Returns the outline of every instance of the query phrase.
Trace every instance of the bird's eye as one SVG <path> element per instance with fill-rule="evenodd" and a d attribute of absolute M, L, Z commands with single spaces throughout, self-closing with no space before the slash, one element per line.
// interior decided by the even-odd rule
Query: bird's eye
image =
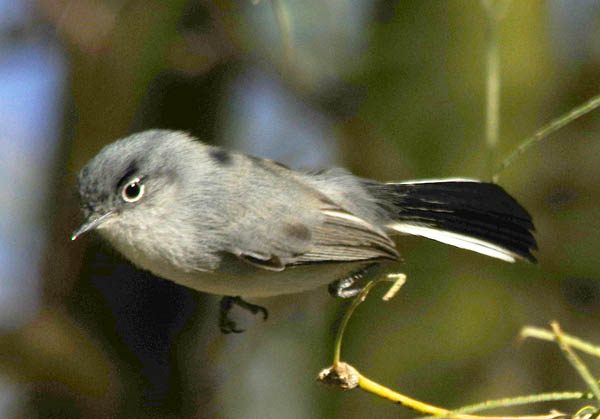
<path fill-rule="evenodd" d="M 124 201 L 132 203 L 137 201 L 141 199 L 144 193 L 145 189 L 144 185 L 142 184 L 140 179 L 136 178 L 125 186 L 122 191 L 122 197 Z"/>

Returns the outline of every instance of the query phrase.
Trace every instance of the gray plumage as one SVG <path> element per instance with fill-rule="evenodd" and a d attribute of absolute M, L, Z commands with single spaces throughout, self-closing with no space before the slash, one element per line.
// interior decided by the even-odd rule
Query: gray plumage
<path fill-rule="evenodd" d="M 370 264 L 401 259 L 390 236 L 400 233 L 421 235 L 509 261 L 519 258 L 534 260 L 529 250 L 537 248 L 531 232 L 533 226 L 527 212 L 499 186 L 466 180 L 399 184 L 386 184 L 356 177 L 341 169 L 313 172 L 294 171 L 274 162 L 209 146 L 181 132 L 153 130 L 133 135 L 107 146 L 83 168 L 79 176 L 79 192 L 86 221 L 72 238 L 94 228 L 134 264 L 155 274 L 201 291 L 224 295 L 265 296 L 302 291 L 343 278 Z"/>

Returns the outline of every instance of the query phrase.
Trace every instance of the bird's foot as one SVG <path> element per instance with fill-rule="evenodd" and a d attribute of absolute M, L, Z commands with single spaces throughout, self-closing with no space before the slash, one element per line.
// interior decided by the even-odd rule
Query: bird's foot
<path fill-rule="evenodd" d="M 236 305 L 247 310 L 254 314 L 262 313 L 263 317 L 263 320 L 267 320 L 268 316 L 268 310 L 264 307 L 246 302 L 241 297 L 223 296 L 220 302 L 219 323 L 219 327 L 222 333 L 226 334 L 233 333 L 240 333 L 244 331 L 244 329 L 238 329 L 236 322 L 229 317 L 229 313 L 235 304 Z"/>

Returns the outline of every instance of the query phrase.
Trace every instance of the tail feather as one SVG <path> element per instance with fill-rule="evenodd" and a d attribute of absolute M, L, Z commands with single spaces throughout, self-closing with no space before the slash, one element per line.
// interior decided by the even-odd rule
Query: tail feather
<path fill-rule="evenodd" d="M 447 181 L 429 181 L 367 185 L 368 189 L 375 197 L 389 219 L 387 223 L 389 228 L 402 233 L 422 236 L 456 246 L 512 262 L 519 258 L 533 262 L 537 261 L 530 251 L 538 249 L 532 233 L 535 230 L 530 216 L 521 205 L 498 185 L 462 179 L 452 179 Z"/>

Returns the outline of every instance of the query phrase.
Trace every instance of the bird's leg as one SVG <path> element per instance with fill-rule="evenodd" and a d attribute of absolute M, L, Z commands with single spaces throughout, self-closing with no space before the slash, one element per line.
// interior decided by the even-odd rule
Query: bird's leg
<path fill-rule="evenodd" d="M 328 285 L 328 290 L 331 296 L 335 297 L 346 298 L 350 298 L 359 294 L 363 287 L 355 285 L 355 279 L 351 276 L 334 281 Z"/>
<path fill-rule="evenodd" d="M 249 311 L 253 314 L 262 313 L 264 321 L 268 318 L 268 310 L 264 307 L 246 302 L 241 297 L 223 296 L 220 302 L 219 323 L 219 327 L 222 333 L 226 334 L 233 333 L 240 333 L 244 331 L 243 329 L 238 329 L 236 323 L 229 317 L 229 313 L 234 305 L 236 305 Z"/>
<path fill-rule="evenodd" d="M 258 305 L 250 303 L 242 299 L 242 298 L 238 296 L 233 298 L 233 303 L 238 306 L 249 311 L 253 314 L 263 313 L 262 314 L 265 321 L 268 319 L 268 311 L 265 307 Z"/>
<path fill-rule="evenodd" d="M 380 265 L 376 264 L 370 264 L 351 274 L 346 277 L 335 281 L 329 284 L 328 289 L 329 292 L 333 297 L 350 298 L 354 297 L 361 292 L 366 284 L 364 280 L 365 276 L 370 276 L 370 269 Z"/>

